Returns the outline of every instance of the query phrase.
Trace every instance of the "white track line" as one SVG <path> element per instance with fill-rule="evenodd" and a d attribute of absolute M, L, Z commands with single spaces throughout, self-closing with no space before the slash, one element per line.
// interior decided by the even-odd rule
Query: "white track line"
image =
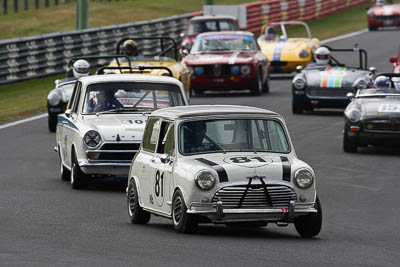
<path fill-rule="evenodd" d="M 368 29 L 364 29 L 359 31 L 358 31 L 343 35 L 327 39 L 324 40 L 319 43 L 321 44 L 325 44 L 331 42 L 340 40 L 352 37 L 363 34 L 364 33 L 368 32 Z"/>
<path fill-rule="evenodd" d="M 47 117 L 49 115 L 46 113 L 42 113 L 42 114 L 35 116 L 27 118 L 20 120 L 5 124 L 1 125 L 0 126 L 0 130 L 3 129 L 13 126 L 15 126 L 24 123 L 32 121 L 43 118 Z"/>
<path fill-rule="evenodd" d="M 9 123 L 1 125 L 0 126 L 0 130 L 3 129 L 13 126 L 28 122 L 46 117 L 49 115 L 46 113 L 44 113 L 33 117 L 32 117 L 24 119 Z M 362 30 L 343 35 L 327 39 L 324 40 L 319 43 L 321 44 L 325 44 L 331 42 L 340 40 L 352 37 L 368 32 L 368 29 L 363 29 L 365 30 Z"/>

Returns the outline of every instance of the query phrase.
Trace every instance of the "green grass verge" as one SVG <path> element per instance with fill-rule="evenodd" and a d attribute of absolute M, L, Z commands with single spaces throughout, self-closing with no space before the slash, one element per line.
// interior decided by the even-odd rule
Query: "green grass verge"
<path fill-rule="evenodd" d="M 54 87 L 54 80 L 65 76 L 63 75 L 52 76 L 0 87 L 0 123 L 40 113 L 46 111 L 47 100 L 46 100 L 48 92 Z M 321 40 L 343 34 L 366 28 L 367 24 L 365 14 L 366 12 L 365 7 L 369 5 L 362 5 L 309 23 L 313 36 Z M 214 1 L 218 4 L 234 1 L 224 1 Z M 134 2 L 143 3 L 146 1 L 139 0 Z M 193 1 L 185 1 L 194 6 Z M 295 26 L 289 31 L 296 31 Z M 151 1 L 160 3 L 165 1 Z M 201 8 L 196 6 L 197 10 Z M 182 11 L 183 14 L 188 11 Z M 173 1 L 178 2 L 178 0 Z"/>

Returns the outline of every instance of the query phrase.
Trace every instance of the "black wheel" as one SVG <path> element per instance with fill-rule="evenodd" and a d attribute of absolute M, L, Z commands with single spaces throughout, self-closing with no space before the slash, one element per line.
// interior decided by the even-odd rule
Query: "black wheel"
<path fill-rule="evenodd" d="M 75 189 L 86 189 L 88 188 L 89 178 L 85 173 L 83 173 L 79 166 L 78 162 L 76 158 L 75 153 L 72 158 L 72 162 L 70 179 L 72 188 Z"/>
<path fill-rule="evenodd" d="M 262 94 L 263 90 L 263 86 L 260 72 L 258 71 L 255 79 L 251 87 L 251 94 L 257 96 Z"/>
<path fill-rule="evenodd" d="M 262 92 L 267 93 L 269 93 L 270 89 L 270 83 L 269 72 L 266 79 L 266 80 L 263 85 L 263 89 Z"/>
<path fill-rule="evenodd" d="M 318 196 L 316 198 L 316 205 L 317 213 L 310 213 L 310 214 L 297 217 L 294 220 L 295 227 L 300 236 L 304 238 L 310 238 L 314 237 L 318 235 L 322 227 L 322 210 L 320 202 Z"/>
<path fill-rule="evenodd" d="M 180 190 L 177 190 L 174 194 L 172 202 L 172 217 L 173 225 L 175 230 L 181 233 L 191 233 L 196 231 L 198 223 L 196 216 L 187 213 L 187 208 L 184 201 L 183 196 Z"/>
<path fill-rule="evenodd" d="M 60 165 L 60 174 L 61 180 L 65 181 L 69 181 L 71 177 L 71 172 L 64 166 L 62 161 L 60 148 L 58 148 L 59 153 Z"/>
<path fill-rule="evenodd" d="M 151 215 L 150 213 L 145 211 L 140 207 L 139 203 L 137 190 L 136 185 L 133 179 L 131 179 L 130 183 L 129 181 L 127 200 L 127 204 L 129 217 L 130 219 L 133 224 L 146 224 L 149 222 Z"/>
<path fill-rule="evenodd" d="M 233 222 L 227 223 L 225 224 L 229 227 L 238 227 L 253 228 L 257 228 L 266 227 L 268 224 L 268 222 L 264 221 L 252 221 L 248 222 Z"/>
<path fill-rule="evenodd" d="M 368 25 L 369 32 L 370 31 L 377 31 L 378 27 L 376 26 Z"/>
<path fill-rule="evenodd" d="M 297 104 L 294 102 L 292 102 L 292 113 L 295 114 L 302 114 L 303 112 L 303 107 L 298 104 Z"/>
<path fill-rule="evenodd" d="M 50 132 L 54 132 L 56 131 L 57 123 L 58 122 L 57 119 L 57 115 L 50 115 L 49 113 L 48 120 L 48 127 Z"/>
<path fill-rule="evenodd" d="M 353 153 L 357 152 L 357 145 L 349 140 L 348 135 L 348 131 L 346 130 L 344 131 L 343 140 L 343 151 L 346 152 Z"/>

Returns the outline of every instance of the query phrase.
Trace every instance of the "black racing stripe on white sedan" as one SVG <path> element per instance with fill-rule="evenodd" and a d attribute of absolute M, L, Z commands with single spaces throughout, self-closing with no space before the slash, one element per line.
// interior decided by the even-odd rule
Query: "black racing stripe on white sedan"
<path fill-rule="evenodd" d="M 198 158 L 196 160 L 213 168 L 217 173 L 219 178 L 219 183 L 226 182 L 228 181 L 228 177 L 225 169 L 221 166 L 216 163 L 203 158 Z"/>
<path fill-rule="evenodd" d="M 282 178 L 285 182 L 286 181 L 290 182 L 291 178 L 291 165 L 287 157 L 282 156 L 280 157 L 282 164 Z"/>

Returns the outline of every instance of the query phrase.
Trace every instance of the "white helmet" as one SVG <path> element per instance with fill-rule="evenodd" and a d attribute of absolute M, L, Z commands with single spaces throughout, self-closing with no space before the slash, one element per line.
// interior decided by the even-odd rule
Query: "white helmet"
<path fill-rule="evenodd" d="M 391 85 L 391 81 L 389 77 L 385 76 L 380 76 L 376 78 L 374 82 L 374 86 L 377 90 L 382 89 L 380 90 L 390 89 Z"/>
<path fill-rule="evenodd" d="M 74 77 L 78 78 L 82 77 L 90 75 L 89 74 L 89 70 L 90 66 L 88 62 L 86 60 L 80 59 L 75 62 L 74 61 L 73 68 L 73 73 Z"/>
<path fill-rule="evenodd" d="M 377 6 L 381 6 L 385 5 L 385 0 L 377 0 L 376 3 Z"/>
<path fill-rule="evenodd" d="M 324 47 L 320 47 L 316 50 L 315 55 L 315 60 L 317 64 L 324 65 L 328 64 L 330 59 L 330 52 L 328 48 Z"/>

